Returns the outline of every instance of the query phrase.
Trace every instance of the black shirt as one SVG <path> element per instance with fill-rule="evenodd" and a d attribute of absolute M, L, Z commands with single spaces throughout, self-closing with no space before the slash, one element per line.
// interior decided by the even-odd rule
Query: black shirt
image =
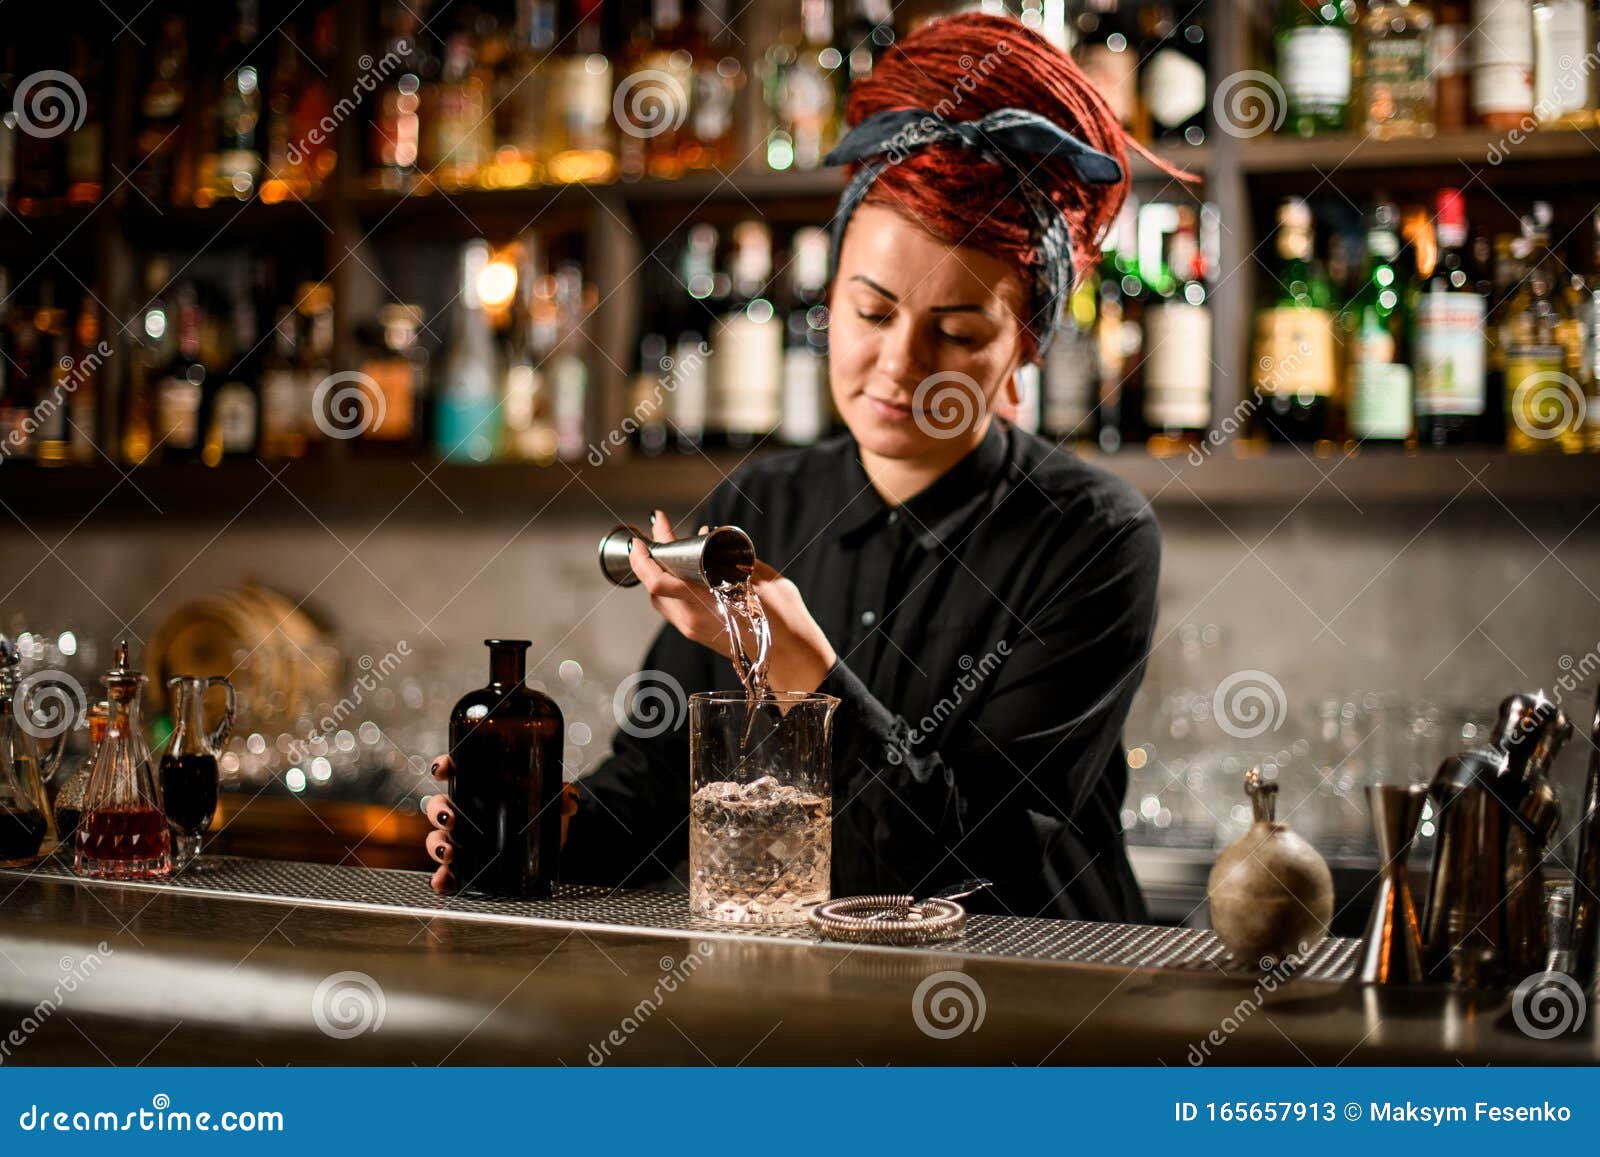
<path fill-rule="evenodd" d="M 1135 921 L 1146 915 L 1121 834 L 1120 810 L 1128 779 L 1121 729 L 1144 670 L 1154 624 L 1160 544 L 1149 505 L 1125 482 L 995 418 L 980 445 L 936 482 L 895 509 L 871 487 L 850 436 L 748 462 L 713 493 L 692 521 L 745 528 L 762 558 L 795 583 L 840 658 L 818 690 L 838 696 L 833 753 L 833 894 L 926 892 L 980 874 L 997 885 L 975 908 L 1018 915 Z M 643 886 L 673 878 L 686 887 L 688 796 L 687 710 L 671 729 L 646 740 L 619 730 L 611 756 L 580 783 L 580 802 L 562 861 L 565 880 Z M 685 692 L 739 688 L 731 663 L 665 625 L 642 664 Z"/>

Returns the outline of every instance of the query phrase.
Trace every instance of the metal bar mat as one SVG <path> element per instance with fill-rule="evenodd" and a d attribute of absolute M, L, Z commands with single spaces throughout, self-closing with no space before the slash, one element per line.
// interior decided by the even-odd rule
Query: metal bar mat
<path fill-rule="evenodd" d="M 560 885 L 555 899 L 543 901 L 496 900 L 471 896 L 440 896 L 429 890 L 426 873 L 231 857 L 205 857 L 200 871 L 188 871 L 164 881 L 91 881 L 75 876 L 66 862 L 52 856 L 30 869 L 0 869 L 0 875 L 44 877 L 82 884 L 223 896 L 273 903 L 441 918 L 704 937 L 755 938 L 798 944 L 825 944 L 807 927 L 736 926 L 690 916 L 685 893 Z M 871 946 L 871 950 L 1002 957 L 1135 968 L 1252 974 L 1239 971 L 1228 952 L 1209 930 L 974 914 L 969 917 L 962 937 L 920 949 Z M 1352 976 L 1360 941 L 1329 937 L 1294 972 L 1303 979 L 1339 982 Z M 866 946 L 841 946 L 857 952 Z"/>

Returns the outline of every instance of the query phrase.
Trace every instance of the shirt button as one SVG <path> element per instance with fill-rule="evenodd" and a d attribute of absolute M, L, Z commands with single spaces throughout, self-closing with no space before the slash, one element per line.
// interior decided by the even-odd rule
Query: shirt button
<path fill-rule="evenodd" d="M 877 618 L 875 612 L 869 610 L 863 612 L 860 617 L 860 622 L 866 626 L 870 626 L 874 624 Z"/>
<path fill-rule="evenodd" d="M 894 525 L 898 523 L 900 515 L 897 509 L 889 513 L 887 517 L 887 523 L 890 525 Z"/>

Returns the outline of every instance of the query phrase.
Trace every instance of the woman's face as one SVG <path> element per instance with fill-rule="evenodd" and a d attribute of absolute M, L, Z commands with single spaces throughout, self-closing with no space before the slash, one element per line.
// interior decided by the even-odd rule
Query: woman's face
<path fill-rule="evenodd" d="M 891 209 L 865 204 L 853 214 L 843 242 L 830 302 L 829 359 L 832 395 L 840 415 L 864 450 L 886 458 L 956 461 L 980 441 L 998 393 L 1007 390 L 1022 357 L 1024 288 L 1012 267 L 971 248 L 949 246 Z"/>

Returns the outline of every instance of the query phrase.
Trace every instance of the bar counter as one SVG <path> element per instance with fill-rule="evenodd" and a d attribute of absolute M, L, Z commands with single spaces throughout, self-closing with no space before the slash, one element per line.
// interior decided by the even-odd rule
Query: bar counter
<path fill-rule="evenodd" d="M 974 916 L 962 941 L 916 949 L 823 944 L 806 929 L 754 935 L 688 918 L 682 895 L 565 889 L 554 901 L 515 904 L 433 897 L 422 874 L 238 859 L 215 860 L 213 881 L 128 885 L 75 880 L 59 862 L 0 874 L 0 1064 L 155 1064 L 864 1064 L 1588 1064 L 1600 1060 L 1592 1019 L 1575 1035 L 1535 1040 L 1514 1023 L 1508 994 L 1463 994 L 1442 988 L 1372 989 L 1349 981 L 1356 943 L 1330 940 L 1294 978 L 1238 971 L 1204 931 Z"/>

